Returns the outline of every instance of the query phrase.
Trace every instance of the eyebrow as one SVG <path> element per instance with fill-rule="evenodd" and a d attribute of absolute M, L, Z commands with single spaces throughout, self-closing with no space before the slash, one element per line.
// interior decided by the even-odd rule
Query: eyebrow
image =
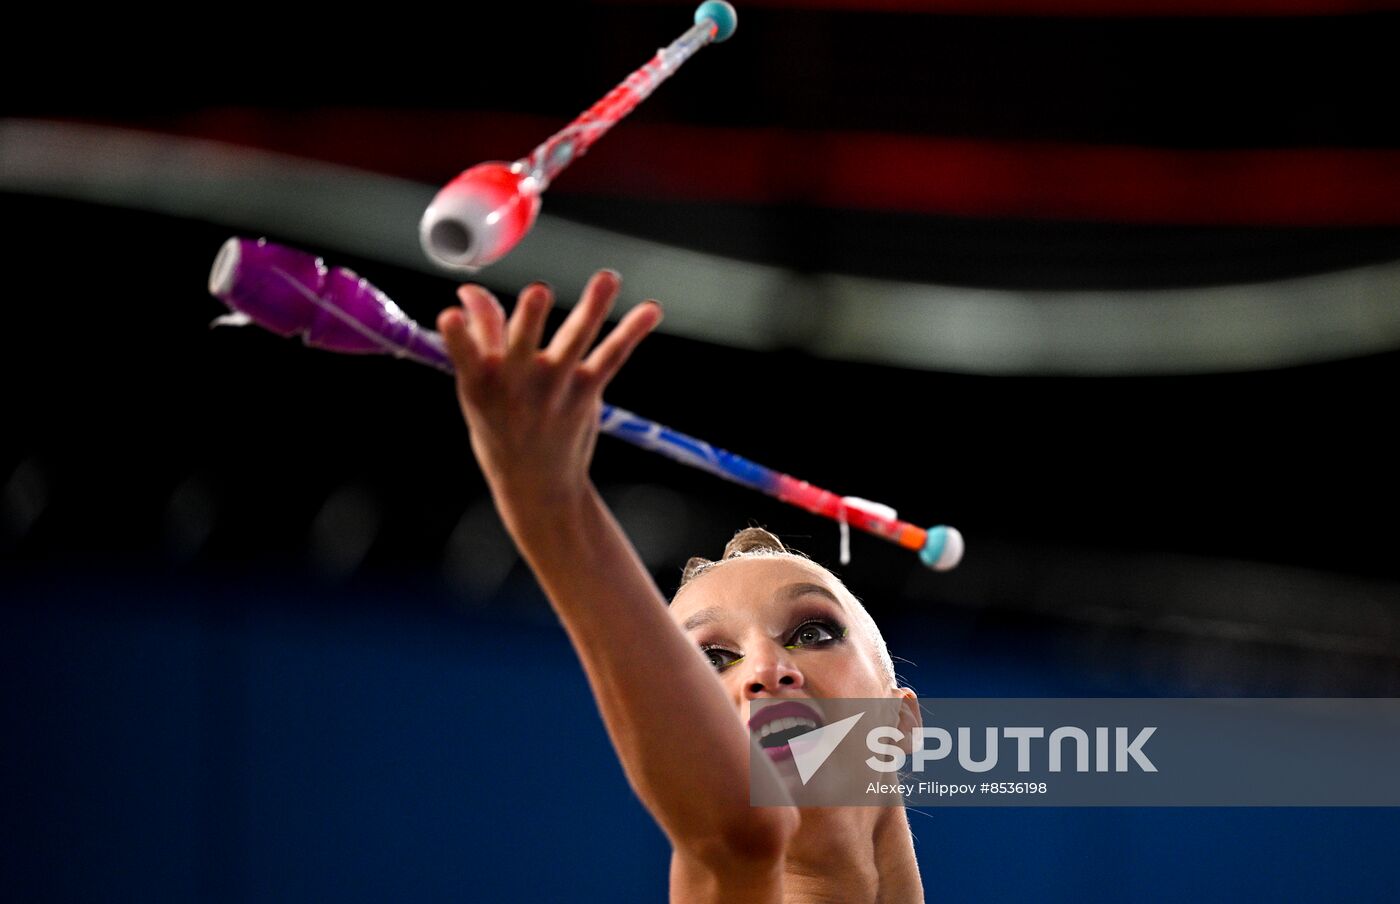
<path fill-rule="evenodd" d="M 699 611 L 687 619 L 683 624 L 683 629 L 687 631 L 722 619 L 724 610 L 719 607 L 711 606 Z"/>
<path fill-rule="evenodd" d="M 824 597 L 840 609 L 844 610 L 844 606 L 836 595 L 829 589 L 821 584 L 810 582 L 799 582 L 784 586 L 777 595 L 780 599 L 791 601 L 806 595 L 813 594 Z M 683 630 L 688 631 L 723 619 L 725 611 L 722 607 L 712 606 L 700 610 L 684 621 Z"/>
<path fill-rule="evenodd" d="M 822 584 L 811 582 L 800 582 L 787 585 L 779 591 L 780 598 L 790 601 L 806 595 L 813 594 L 822 596 L 844 611 L 844 605 L 836 595 L 828 588 Z"/>

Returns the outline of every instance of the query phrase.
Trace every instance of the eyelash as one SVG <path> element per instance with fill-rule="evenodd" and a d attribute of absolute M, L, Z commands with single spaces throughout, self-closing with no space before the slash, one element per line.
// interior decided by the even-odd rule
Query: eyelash
<path fill-rule="evenodd" d="M 807 628 L 813 625 L 820 625 L 832 636 L 824 639 L 810 642 L 805 644 L 797 643 L 784 644 L 785 648 L 819 648 L 843 641 L 849 632 L 847 628 L 823 616 L 806 618 L 794 628 L 789 637 L 790 640 L 797 637 Z M 707 655 L 712 652 L 734 653 L 717 644 L 701 644 L 701 652 Z M 714 666 L 717 672 L 722 672 L 745 658 L 741 655 L 729 662 Z"/>

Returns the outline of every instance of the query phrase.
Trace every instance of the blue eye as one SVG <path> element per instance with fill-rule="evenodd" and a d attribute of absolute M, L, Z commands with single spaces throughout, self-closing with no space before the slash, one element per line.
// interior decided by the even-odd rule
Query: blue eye
<path fill-rule="evenodd" d="M 814 646 L 821 646 L 844 638 L 849 630 L 833 623 L 822 619 L 812 619 L 799 626 L 794 632 L 785 648 L 792 649 L 797 647 Z"/>
<path fill-rule="evenodd" d="M 702 646 L 701 649 L 712 666 L 718 671 L 722 671 L 743 659 L 744 657 L 717 646 Z M 735 657 L 727 662 L 723 660 L 725 656 Z"/>
<path fill-rule="evenodd" d="M 804 647 L 819 648 L 844 640 L 848 634 L 848 629 L 824 618 L 810 618 L 802 623 L 793 631 L 785 648 L 790 650 Z M 721 672 L 741 661 L 745 657 L 717 645 L 702 644 L 700 648 L 713 668 Z"/>

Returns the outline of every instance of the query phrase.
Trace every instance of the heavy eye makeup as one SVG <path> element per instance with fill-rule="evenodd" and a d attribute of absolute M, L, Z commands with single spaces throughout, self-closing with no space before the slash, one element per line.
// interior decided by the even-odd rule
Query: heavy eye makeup
<path fill-rule="evenodd" d="M 786 649 L 820 649 L 844 642 L 848 634 L 848 629 L 835 619 L 822 612 L 818 611 L 798 617 L 793 628 L 786 634 L 787 638 L 783 644 Z M 718 643 L 701 643 L 700 648 L 715 669 L 721 673 L 743 659 L 743 654 L 735 652 Z"/>

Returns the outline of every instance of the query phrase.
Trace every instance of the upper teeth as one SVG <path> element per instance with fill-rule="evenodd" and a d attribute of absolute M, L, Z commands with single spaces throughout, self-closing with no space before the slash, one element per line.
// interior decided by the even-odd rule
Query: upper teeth
<path fill-rule="evenodd" d="M 776 719 L 762 725 L 757 732 L 760 739 L 778 731 L 799 726 L 814 729 L 818 727 L 816 722 L 806 717 L 787 717 Z"/>

